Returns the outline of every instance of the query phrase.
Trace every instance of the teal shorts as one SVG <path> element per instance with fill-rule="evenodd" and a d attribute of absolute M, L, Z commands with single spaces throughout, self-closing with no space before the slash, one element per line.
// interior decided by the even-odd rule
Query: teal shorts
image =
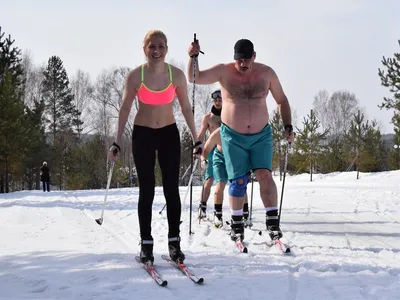
<path fill-rule="evenodd" d="M 241 134 L 233 130 L 226 125 L 222 123 L 220 129 L 220 133 L 223 153 L 225 158 L 226 168 L 229 181 L 245 175 L 251 170 L 262 169 L 267 169 L 272 171 L 273 149 L 273 141 L 271 125 L 267 124 L 259 133 L 253 134 Z"/>
<path fill-rule="evenodd" d="M 209 153 L 207 157 L 208 165 L 208 166 L 205 172 L 205 178 L 203 179 L 208 180 L 210 178 L 214 178 L 213 169 L 213 155 L 216 148 L 216 145 Z"/>
<path fill-rule="evenodd" d="M 217 149 L 214 150 L 213 161 L 213 167 L 214 179 L 216 183 L 223 182 L 227 183 L 228 179 L 224 155 Z"/>

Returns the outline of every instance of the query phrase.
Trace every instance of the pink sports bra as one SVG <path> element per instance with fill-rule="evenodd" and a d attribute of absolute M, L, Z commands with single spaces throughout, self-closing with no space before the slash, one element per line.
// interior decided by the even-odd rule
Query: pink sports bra
<path fill-rule="evenodd" d="M 144 65 L 142 65 L 141 72 L 141 84 L 137 92 L 137 96 L 138 100 L 145 104 L 152 105 L 164 105 L 169 103 L 173 101 L 175 97 L 175 88 L 172 82 L 172 72 L 171 67 L 168 63 L 170 84 L 163 90 L 159 91 L 155 91 L 150 89 L 145 85 L 144 80 Z"/>

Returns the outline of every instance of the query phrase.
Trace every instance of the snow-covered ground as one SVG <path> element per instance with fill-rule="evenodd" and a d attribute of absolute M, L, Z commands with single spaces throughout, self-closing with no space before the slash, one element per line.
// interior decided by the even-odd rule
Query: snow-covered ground
<path fill-rule="evenodd" d="M 189 236 L 189 199 L 182 217 L 182 247 L 187 257 L 186 263 L 196 275 L 204 277 L 204 285 L 196 285 L 161 259 L 160 254 L 167 254 L 167 227 L 166 214 L 158 214 L 165 202 L 161 188 L 156 189 L 153 214 L 153 229 L 155 262 L 162 277 L 169 282 L 167 287 L 159 287 L 133 258 L 139 251 L 139 237 L 137 211 L 138 192 L 136 188 L 110 189 L 103 225 L 99 226 L 94 220 L 100 216 L 105 190 L 70 191 L 58 192 L 26 191 L 0 195 L 0 299 L 14 300 L 23 299 L 164 299 L 283 299 L 287 300 L 370 299 L 400 299 L 400 171 L 371 174 L 362 174 L 358 181 L 355 173 L 337 173 L 315 176 L 311 183 L 307 174 L 287 178 L 285 189 L 281 222 L 285 241 L 292 247 L 292 255 L 284 255 L 266 246 L 267 236 L 257 232 L 265 229 L 265 217 L 259 194 L 259 186 L 255 182 L 253 208 L 254 228 L 246 229 L 245 236 L 249 254 L 240 254 L 224 230 L 213 228 L 209 221 L 198 225 L 195 211 L 202 187 L 193 187 L 194 209 L 192 227 L 194 234 Z M 224 202 L 224 219 L 229 220 L 228 201 Z M 213 206 L 210 198 L 208 209 L 211 215 Z M 187 187 L 181 187 L 182 199 Z M 281 183 L 277 181 L 280 196 Z"/>

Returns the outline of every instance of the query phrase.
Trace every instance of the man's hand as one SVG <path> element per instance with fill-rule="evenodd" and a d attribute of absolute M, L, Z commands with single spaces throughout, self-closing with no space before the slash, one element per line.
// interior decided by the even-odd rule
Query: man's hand
<path fill-rule="evenodd" d="M 193 153 L 195 158 L 199 158 L 203 151 L 202 144 L 202 142 L 201 141 L 197 141 L 194 145 Z"/>
<path fill-rule="evenodd" d="M 202 170 L 206 170 L 208 167 L 208 160 L 202 156 L 201 159 L 201 166 Z"/>
<path fill-rule="evenodd" d="M 293 131 L 293 126 L 291 125 L 285 125 L 284 128 L 284 138 L 286 138 L 289 143 L 292 143 L 294 141 L 295 133 Z"/>
<path fill-rule="evenodd" d="M 192 44 L 189 46 L 188 53 L 191 58 L 196 57 L 201 53 L 199 41 L 197 40 L 194 41 L 190 43 Z"/>
<path fill-rule="evenodd" d="M 108 156 L 109 160 L 115 162 L 117 158 L 119 153 L 121 150 L 120 146 L 114 142 L 110 148 L 109 151 Z"/>

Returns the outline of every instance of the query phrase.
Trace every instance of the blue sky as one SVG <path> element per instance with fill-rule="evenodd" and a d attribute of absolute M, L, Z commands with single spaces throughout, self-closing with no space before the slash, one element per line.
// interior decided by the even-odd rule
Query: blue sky
<path fill-rule="evenodd" d="M 70 78 L 79 69 L 89 72 L 93 80 L 102 69 L 114 66 L 134 67 L 144 62 L 142 43 L 145 33 L 151 29 L 161 29 L 168 35 L 169 57 L 185 65 L 188 60 L 187 49 L 195 31 L 205 54 L 200 57 L 200 67 L 205 68 L 221 62 L 230 62 L 233 58 L 233 45 L 239 38 L 248 38 L 253 41 L 258 61 L 270 65 L 277 73 L 291 104 L 297 111 L 299 124 L 312 107 L 313 98 L 319 90 L 324 89 L 331 93 L 337 90 L 348 90 L 355 93 L 361 104 L 366 110 L 367 118 L 375 118 L 382 122 L 382 130 L 385 134 L 393 131 L 390 121 L 393 112 L 382 111 L 377 108 L 384 96 L 390 95 L 387 89 L 381 86 L 377 73 L 383 55 L 392 57 L 394 52 L 399 52 L 400 1 L 319 0 L 287 1 L 257 0 L 239 1 L 235 0 L 195 1 L 174 0 L 166 1 L 88 0 L 82 1 L 16 0 L 10 1 L 0 0 L 0 25 L 7 34 L 11 34 L 19 48 L 30 51 L 36 64 L 44 64 L 52 54 L 62 58 Z M 272 97 L 267 97 L 270 110 L 276 107 Z"/>

